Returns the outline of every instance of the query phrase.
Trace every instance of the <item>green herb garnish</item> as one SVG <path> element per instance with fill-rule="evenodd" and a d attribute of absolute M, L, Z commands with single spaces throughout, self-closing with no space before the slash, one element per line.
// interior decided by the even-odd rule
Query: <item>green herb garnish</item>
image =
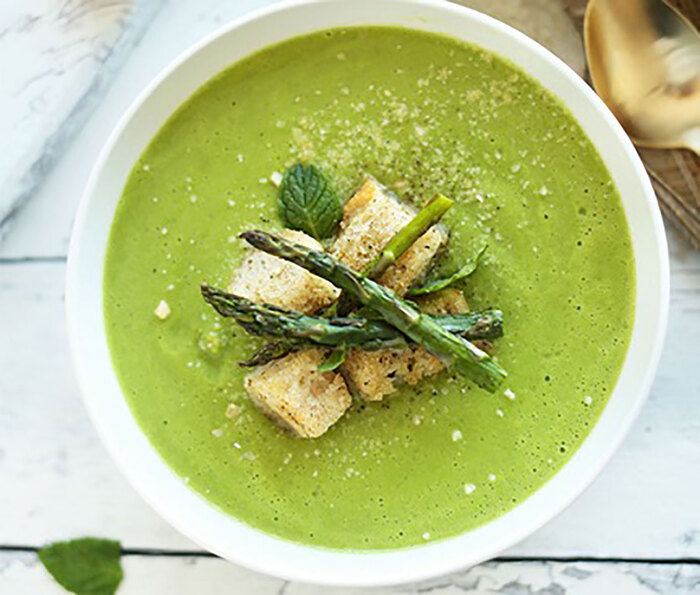
<path fill-rule="evenodd" d="M 408 292 L 407 296 L 415 296 L 433 293 L 449 287 L 455 283 L 464 279 L 473 273 L 476 269 L 482 256 L 488 245 L 484 245 L 473 258 L 471 258 L 458 270 L 454 273 L 446 277 L 430 281 L 419 287 L 413 288 Z"/>
<path fill-rule="evenodd" d="M 321 364 L 318 365 L 317 369 L 322 372 L 333 371 L 337 369 L 346 360 L 348 353 L 348 349 L 347 345 L 343 344 L 336 347 Z"/>
<path fill-rule="evenodd" d="M 285 172 L 279 188 L 278 201 L 280 214 L 286 226 L 292 229 L 299 230 L 319 240 L 331 237 L 335 231 L 342 217 L 343 211 L 341 199 L 334 190 L 318 168 L 313 165 L 298 163 L 290 168 Z"/>
<path fill-rule="evenodd" d="M 70 592 L 80 595 L 113 595 L 124 577 L 120 562 L 121 546 L 118 541 L 96 538 L 82 538 L 69 541 L 57 542 L 46 546 L 39 550 L 38 557 L 47 570 L 60 585 Z"/>

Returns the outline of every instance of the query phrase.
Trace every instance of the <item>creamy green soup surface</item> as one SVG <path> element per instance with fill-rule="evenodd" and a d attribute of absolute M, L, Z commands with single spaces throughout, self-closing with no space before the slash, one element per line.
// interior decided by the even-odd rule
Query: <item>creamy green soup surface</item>
<path fill-rule="evenodd" d="M 520 504 L 561 468 L 593 427 L 615 384 L 627 349 L 634 317 L 634 256 L 619 195 L 597 152 L 565 107 L 539 84 L 499 56 L 451 39 L 404 29 L 363 27 L 319 32 L 270 47 L 234 65 L 204 85 L 174 113 L 151 142 L 132 171 L 114 219 L 106 259 L 103 305 L 112 359 L 129 406 L 151 443 L 183 481 L 218 507 L 249 525 L 290 540 L 330 548 L 373 549 L 405 547 L 443 539 L 482 525 Z M 438 269 L 453 270 L 486 241 L 489 247 L 476 273 L 463 285 L 471 308 L 497 307 L 503 310 L 505 335 L 496 341 L 495 357 L 510 373 L 501 391 L 491 395 L 449 370 L 374 404 L 355 403 L 349 412 L 319 440 L 296 439 L 271 423 L 246 399 L 240 362 L 262 344 L 214 313 L 199 295 L 202 281 L 225 288 L 246 247 L 235 235 L 253 227 L 281 231 L 272 176 L 300 158 L 318 164 L 346 198 L 369 173 L 419 207 L 439 191 L 456 202 L 443 220 L 452 235 Z M 153 314 L 161 299 L 168 303 L 172 314 L 164 321 Z M 231 402 L 243 408 L 240 416 L 230 420 L 224 413 Z"/>

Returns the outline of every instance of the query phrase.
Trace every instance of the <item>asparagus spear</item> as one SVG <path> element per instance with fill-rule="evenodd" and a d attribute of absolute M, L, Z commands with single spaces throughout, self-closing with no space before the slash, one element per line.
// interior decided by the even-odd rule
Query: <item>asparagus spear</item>
<path fill-rule="evenodd" d="M 382 250 L 362 271 L 362 275 L 374 279 L 380 276 L 393 264 L 431 227 L 439 221 L 442 216 L 452 205 L 453 201 L 443 195 L 438 194 L 424 207 L 404 226 L 394 235 Z M 339 301 L 333 304 L 328 311 L 332 314 L 347 315 L 356 304 L 351 296 L 343 292 Z"/>
<path fill-rule="evenodd" d="M 330 256 L 289 242 L 279 237 L 257 230 L 243 232 L 240 236 L 256 248 L 289 261 L 330 282 L 382 316 L 384 320 L 435 355 L 445 364 L 468 376 L 484 389 L 494 392 L 508 374 L 489 355 L 466 340 L 446 330 L 431 318 L 423 313 L 413 304 L 400 298 L 392 291 L 356 273 Z"/>
<path fill-rule="evenodd" d="M 439 221 L 442 216 L 451 206 L 453 202 L 445 196 L 438 194 L 414 216 L 412 220 L 398 231 L 391 239 L 376 258 L 367 265 L 363 271 L 363 275 L 375 279 L 382 275 L 388 267 L 395 263 L 401 256 L 421 236 L 431 227 Z"/>
<path fill-rule="evenodd" d="M 358 317 L 338 318 L 331 319 L 306 315 L 267 304 L 260 304 L 203 284 L 201 290 L 204 298 L 221 316 L 233 318 L 250 333 L 257 336 L 271 336 L 329 346 L 344 345 L 366 349 L 395 348 L 406 347 L 408 339 L 392 326 L 381 320 L 370 320 Z M 452 315 L 432 315 L 432 319 L 451 332 L 470 338 L 494 338 L 502 335 L 502 313 L 498 310 Z"/>
<path fill-rule="evenodd" d="M 384 347 L 405 346 L 406 340 L 390 326 L 378 322 L 352 318 L 339 318 L 331 319 L 309 316 L 267 304 L 261 304 L 203 285 L 201 291 L 206 301 L 222 315 L 232 317 L 251 334 L 263 336 L 275 336 L 306 340 L 322 345 L 335 346 L 346 344 L 355 346 L 362 345 L 369 349 L 376 349 Z"/>
<path fill-rule="evenodd" d="M 273 342 L 267 343 L 250 357 L 250 358 L 238 363 L 243 367 L 255 367 L 264 365 L 270 362 L 281 358 L 303 347 L 304 343 L 301 341 L 282 340 Z"/>
<path fill-rule="evenodd" d="M 437 223 L 445 212 L 452 206 L 453 202 L 445 196 L 438 194 L 409 221 L 387 244 L 379 255 L 364 268 L 363 275 L 375 278 L 379 276 L 390 266 L 421 236 L 433 225 Z M 283 340 L 271 347 L 265 346 L 248 361 L 267 362 L 283 357 L 294 350 L 295 346 L 290 344 L 285 351 Z M 335 302 L 323 312 L 323 317 L 330 317 L 338 315 L 344 316 L 351 312 L 356 303 L 347 293 L 343 293 L 339 300 Z M 338 349 L 329 356 L 339 365 L 347 354 L 347 349 Z"/>

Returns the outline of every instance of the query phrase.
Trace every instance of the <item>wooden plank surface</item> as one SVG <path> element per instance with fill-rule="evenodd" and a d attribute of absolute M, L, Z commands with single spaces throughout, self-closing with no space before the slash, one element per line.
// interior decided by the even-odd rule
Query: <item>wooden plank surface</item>
<path fill-rule="evenodd" d="M 525 562 L 490 562 L 461 573 L 419 585 L 371 590 L 376 595 L 417 595 L 424 592 L 439 595 L 455 595 L 459 593 L 514 595 L 654 595 L 661 593 L 668 595 L 687 595 L 700 587 L 700 571 L 697 566 L 688 564 L 664 564 L 529 561 Z M 135 595 L 185 593 L 215 595 L 250 593 L 258 595 L 324 595 L 331 592 L 335 595 L 363 595 L 368 591 L 357 589 L 333 589 L 286 582 L 246 571 L 219 559 L 208 557 L 175 557 L 128 555 L 122 558 L 125 576 L 120 593 Z M 35 554 L 27 552 L 0 552 L 0 592 L 16 595 L 59 595 L 65 592 L 54 583 L 37 560 Z"/>
<path fill-rule="evenodd" d="M 121 539 L 126 547 L 173 552 L 178 555 L 128 555 L 124 561 L 127 577 L 121 593 L 328 593 L 326 589 L 283 583 L 201 554 L 201 549 L 159 520 L 121 476 L 101 446 L 82 406 L 68 356 L 63 310 L 63 277 L 71 222 L 94 157 L 132 98 L 164 64 L 191 42 L 238 13 L 273 0 L 238 0 L 234 4 L 211 0 L 179 0 L 176 10 L 163 10 L 98 107 L 94 115 L 63 154 L 58 167 L 41 179 L 41 188 L 15 220 L 6 240 L 0 244 L 0 515 L 0 593 L 59 593 L 31 553 L 6 548 L 38 546 L 49 541 L 91 534 Z M 661 364 L 650 398 L 627 440 L 598 480 L 560 517 L 503 555 L 511 558 L 418 587 L 378 591 L 382 593 L 459 592 L 556 595 L 567 593 L 689 593 L 700 590 L 700 264 L 700 256 L 672 237 L 672 295 L 670 328 Z M 578 562 L 562 560 L 571 557 L 601 560 Z"/>
<path fill-rule="evenodd" d="M 89 2 L 57 2 L 53 0 L 34 0 L 30 2 L 5 2 L 0 11 L 0 71 L 3 75 L 0 91 L 0 135 L 11 149 L 0 152 L 0 238 L 5 227 L 3 223 L 24 200 L 29 200 L 44 173 L 59 159 L 64 148 L 99 102 L 123 62 L 137 44 L 163 2 L 159 0 L 93 0 Z"/>

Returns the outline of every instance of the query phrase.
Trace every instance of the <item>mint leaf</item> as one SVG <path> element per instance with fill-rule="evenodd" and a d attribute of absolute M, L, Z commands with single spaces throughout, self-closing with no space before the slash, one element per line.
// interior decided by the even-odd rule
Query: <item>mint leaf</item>
<path fill-rule="evenodd" d="M 480 260 L 488 245 L 484 245 L 473 258 L 471 258 L 457 271 L 447 277 L 438 279 L 428 282 L 421 286 L 410 290 L 407 295 L 412 296 L 424 295 L 439 291 L 448 287 L 472 274 L 476 269 Z"/>
<path fill-rule="evenodd" d="M 317 366 L 317 369 L 322 372 L 332 371 L 338 368 L 346 360 L 348 353 L 348 349 L 346 345 L 339 345 L 333 349 L 333 350 L 324 361 Z"/>
<path fill-rule="evenodd" d="M 73 540 L 53 543 L 40 549 L 38 553 L 40 561 L 57 582 L 67 590 L 78 595 L 114 595 L 123 577 L 123 573 L 120 562 L 121 544 L 117 541 L 95 538 L 81 538 Z"/>
<path fill-rule="evenodd" d="M 302 231 L 319 240 L 330 237 L 334 232 L 343 215 L 342 202 L 318 168 L 314 166 L 298 163 L 290 168 L 285 172 L 279 188 L 278 203 L 281 216 L 287 227 Z"/>

